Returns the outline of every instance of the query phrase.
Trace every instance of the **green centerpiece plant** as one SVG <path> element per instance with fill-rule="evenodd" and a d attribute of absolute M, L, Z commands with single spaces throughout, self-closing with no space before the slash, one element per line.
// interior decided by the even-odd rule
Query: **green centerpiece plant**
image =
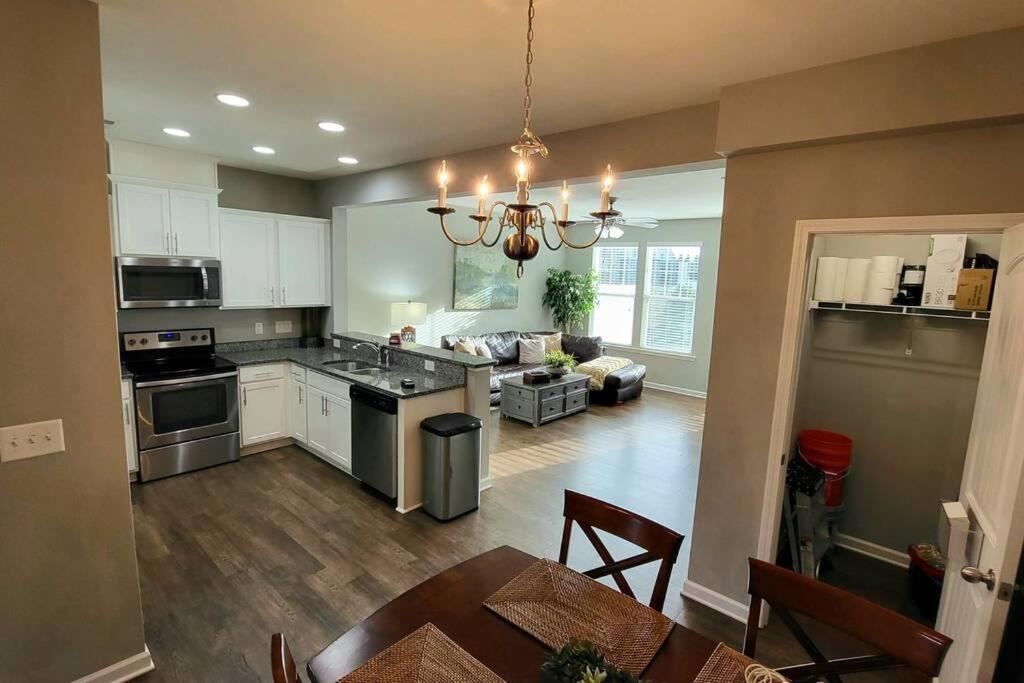
<path fill-rule="evenodd" d="M 573 273 L 572 271 L 549 268 L 545 292 L 542 299 L 542 304 L 551 311 L 554 322 L 563 332 L 568 333 L 574 328 L 580 327 L 585 317 L 593 311 L 597 302 L 598 293 L 597 288 L 598 276 L 594 269 L 584 273 Z"/>
<path fill-rule="evenodd" d="M 560 350 L 556 351 L 551 351 L 546 354 L 544 358 L 544 362 L 549 368 L 556 369 L 563 374 L 571 373 L 578 364 L 576 360 L 571 354 Z"/>
<path fill-rule="evenodd" d="M 643 683 L 636 676 L 607 663 L 592 643 L 577 639 L 571 639 L 563 648 L 551 654 L 541 667 L 540 683 Z"/>

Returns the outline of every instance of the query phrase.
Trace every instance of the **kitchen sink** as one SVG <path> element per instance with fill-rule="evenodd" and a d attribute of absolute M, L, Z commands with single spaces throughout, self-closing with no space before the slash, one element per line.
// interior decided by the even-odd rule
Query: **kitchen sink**
<path fill-rule="evenodd" d="M 349 374 L 365 376 L 376 376 L 381 374 L 387 371 L 387 368 L 378 367 L 368 367 L 361 369 L 349 371 Z"/>
<path fill-rule="evenodd" d="M 368 369 L 372 370 L 379 369 L 374 364 L 362 361 L 354 360 L 337 360 L 325 362 L 321 365 L 330 367 L 331 369 L 343 372 L 350 372 L 366 370 Z"/>

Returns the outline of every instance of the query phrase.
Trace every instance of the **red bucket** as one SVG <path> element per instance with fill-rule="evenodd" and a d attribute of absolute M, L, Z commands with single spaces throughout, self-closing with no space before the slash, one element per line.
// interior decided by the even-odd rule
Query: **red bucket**
<path fill-rule="evenodd" d="M 825 504 L 832 507 L 841 505 L 843 501 L 843 481 L 849 470 L 852 459 L 853 440 L 843 434 L 823 430 L 809 429 L 801 431 L 798 437 L 798 449 L 801 456 L 811 465 L 822 471 L 826 475 L 825 488 Z"/>

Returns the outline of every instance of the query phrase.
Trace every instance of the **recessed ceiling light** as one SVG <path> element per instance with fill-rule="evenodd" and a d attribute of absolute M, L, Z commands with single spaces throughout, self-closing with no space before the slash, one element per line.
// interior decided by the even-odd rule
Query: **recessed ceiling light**
<path fill-rule="evenodd" d="M 164 133 L 172 136 L 179 137 L 190 137 L 190 133 L 183 129 L 170 127 L 166 127 L 162 129 Z"/>
<path fill-rule="evenodd" d="M 249 100 L 236 94 L 222 93 L 216 96 L 217 100 L 226 105 L 237 107 L 248 107 L 250 104 Z"/>
<path fill-rule="evenodd" d="M 358 160 L 356 158 L 349 156 L 338 156 L 338 161 L 343 164 L 350 165 L 358 164 Z"/>
<path fill-rule="evenodd" d="M 270 155 L 275 154 L 275 150 L 273 148 L 265 146 L 253 146 L 252 149 L 254 151 L 261 154 Z"/>
<path fill-rule="evenodd" d="M 323 130 L 329 132 L 343 132 L 346 128 L 341 124 L 336 122 L 328 121 L 322 121 L 317 125 Z"/>

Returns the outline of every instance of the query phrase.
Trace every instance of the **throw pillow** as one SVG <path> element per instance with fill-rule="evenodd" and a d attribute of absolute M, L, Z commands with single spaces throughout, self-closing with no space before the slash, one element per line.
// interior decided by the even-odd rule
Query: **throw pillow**
<path fill-rule="evenodd" d="M 539 334 L 532 334 L 531 337 L 537 339 L 542 339 L 545 344 L 545 352 L 549 353 L 553 351 L 562 351 L 562 332 L 545 335 Z"/>
<path fill-rule="evenodd" d="M 490 348 L 483 342 L 476 344 L 475 351 L 476 349 L 476 355 L 490 359 L 494 359 Z"/>
<path fill-rule="evenodd" d="M 519 362 L 522 364 L 543 364 L 545 355 L 545 345 L 543 339 L 537 339 L 521 338 L 518 343 L 519 345 Z"/>
<path fill-rule="evenodd" d="M 461 339 L 454 345 L 454 351 L 471 355 L 477 355 L 477 347 L 472 341 Z"/>
<path fill-rule="evenodd" d="M 578 362 L 583 363 L 591 361 L 601 356 L 602 352 L 603 341 L 600 336 L 590 337 L 564 334 L 561 341 L 563 350 L 568 353 L 574 356 Z"/>

